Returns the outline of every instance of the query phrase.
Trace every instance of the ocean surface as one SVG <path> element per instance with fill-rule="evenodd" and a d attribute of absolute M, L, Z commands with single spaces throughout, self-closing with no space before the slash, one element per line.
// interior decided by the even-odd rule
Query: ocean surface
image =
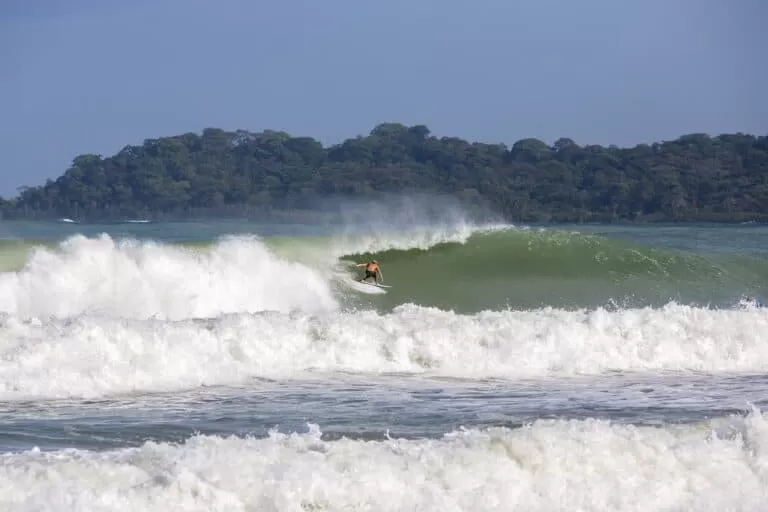
<path fill-rule="evenodd" d="M 768 225 L 528 226 L 468 221 L 457 215 L 419 220 L 392 212 L 374 222 L 355 221 L 307 225 L 247 221 L 131 222 L 95 225 L 72 222 L 0 222 L 0 510 L 7 511 L 572 511 L 768 511 L 768 312 L 744 297 L 768 297 Z M 354 283 L 360 271 L 353 263 L 378 259 L 387 289 Z"/>

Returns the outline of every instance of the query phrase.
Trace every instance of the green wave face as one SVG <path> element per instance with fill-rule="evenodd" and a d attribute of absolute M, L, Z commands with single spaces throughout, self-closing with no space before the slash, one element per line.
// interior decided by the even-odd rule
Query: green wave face
<path fill-rule="evenodd" d="M 405 302 L 466 312 L 508 307 L 512 309 L 550 307 L 569 308 L 596 307 L 629 307 L 662 305 L 672 300 L 703 305 L 732 303 L 735 297 L 749 290 L 753 283 L 768 276 L 768 266 L 757 260 L 744 257 L 713 258 L 681 251 L 656 249 L 619 240 L 555 230 L 509 230 L 501 232 L 474 235 L 464 244 L 442 244 L 427 250 L 390 251 L 376 254 L 356 254 L 344 259 L 359 261 L 375 256 L 381 265 L 386 284 L 394 286 L 387 295 L 371 299 L 380 307 L 389 308 Z"/>

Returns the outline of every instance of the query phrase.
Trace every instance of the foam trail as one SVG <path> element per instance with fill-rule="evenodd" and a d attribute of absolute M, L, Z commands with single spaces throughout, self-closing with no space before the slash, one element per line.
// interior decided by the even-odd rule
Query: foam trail
<path fill-rule="evenodd" d="M 637 372 L 653 371 L 768 372 L 768 311 L 709 310 L 671 304 L 663 309 L 579 312 L 558 310 L 490 312 L 467 315 L 408 305 L 383 316 L 373 312 L 307 314 L 298 312 L 231 315 L 215 319 L 178 321 L 134 320 L 89 316 L 43 322 L 7 317 L 0 322 L 0 401 L 32 397 L 93 397 L 117 393 L 187 389 L 207 385 L 245 383 L 255 377 L 292 378 L 306 376 L 311 372 L 407 372 L 456 377 L 511 379 L 581 374 L 596 375 L 614 371 Z"/>
<path fill-rule="evenodd" d="M 155 243 L 113 239 L 106 235 L 91 239 L 78 235 L 64 241 L 56 251 L 38 248 L 21 271 L 0 274 L 0 311 L 23 317 L 69 317 L 86 313 L 131 318 L 158 318 L 173 319 L 207 317 L 236 312 L 255 312 L 264 310 L 317 312 L 336 309 L 337 304 L 327 281 L 317 270 L 278 258 L 257 238 L 241 237 L 225 239 L 206 252 Z"/>
<path fill-rule="evenodd" d="M 196 436 L 179 445 L 149 442 L 138 448 L 98 453 L 74 450 L 54 453 L 31 452 L 4 455 L 0 459 L 0 501 L 7 510 L 100 510 L 193 511 L 307 510 L 454 511 L 470 510 L 585 511 L 763 511 L 768 497 L 768 424 L 757 409 L 745 417 L 696 426 L 634 427 L 597 420 L 574 421 L 542 420 L 520 429 L 459 430 L 432 440 L 323 441 L 319 427 L 311 424 L 309 433 L 285 435 L 273 432 L 266 439 Z"/>

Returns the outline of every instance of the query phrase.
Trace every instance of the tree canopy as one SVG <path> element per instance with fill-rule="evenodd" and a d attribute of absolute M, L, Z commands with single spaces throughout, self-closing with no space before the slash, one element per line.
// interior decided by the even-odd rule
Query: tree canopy
<path fill-rule="evenodd" d="M 140 146 L 127 146 L 110 158 L 92 154 L 78 155 L 63 175 L 40 186 L 20 188 L 18 197 L 0 200 L 0 211 L 5 219 L 70 217 L 80 219 L 153 218 L 210 215 L 265 215 L 278 211 L 311 211 L 335 198 L 374 199 L 387 195 L 418 192 L 450 195 L 469 206 L 488 208 L 512 221 L 723 220 L 768 219 L 768 137 L 738 133 L 721 135 L 687 134 L 675 140 L 624 148 L 593 145 L 580 146 L 569 138 L 560 138 L 551 145 L 529 137 L 511 145 L 470 142 L 456 137 L 434 137 L 426 126 L 383 123 L 367 134 L 326 147 L 312 137 L 294 137 L 282 131 L 248 132 L 207 128 L 200 134 L 192 133 L 147 140 Z"/>

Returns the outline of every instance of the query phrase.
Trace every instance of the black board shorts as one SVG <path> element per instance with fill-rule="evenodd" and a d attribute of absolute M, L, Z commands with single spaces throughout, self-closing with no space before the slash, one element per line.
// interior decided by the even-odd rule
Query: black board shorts
<path fill-rule="evenodd" d="M 366 270 L 364 279 L 373 278 L 375 279 L 376 277 L 376 271 L 372 271 Z"/>

